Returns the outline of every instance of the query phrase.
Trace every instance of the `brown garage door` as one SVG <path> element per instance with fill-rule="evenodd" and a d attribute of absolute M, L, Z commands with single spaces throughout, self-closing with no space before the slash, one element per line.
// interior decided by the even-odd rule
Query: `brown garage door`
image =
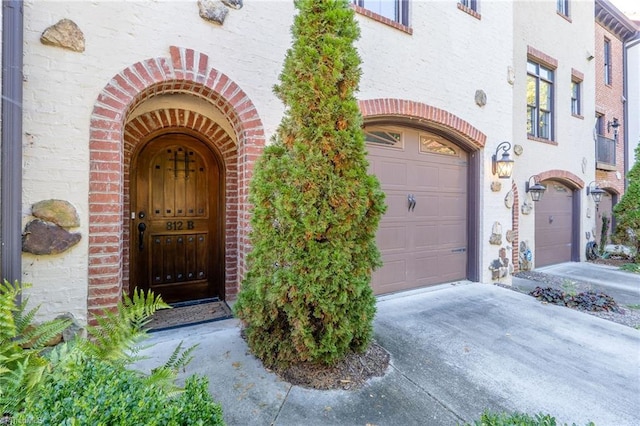
<path fill-rule="evenodd" d="M 381 294 L 458 280 L 467 278 L 467 177 L 468 169 L 467 154 L 458 147 L 437 135 L 404 128 L 367 128 L 367 144 L 370 172 L 376 174 L 386 195 L 387 211 L 381 221 L 377 236 L 377 242 L 385 265 L 374 273 L 372 284 L 375 294 Z"/>
<path fill-rule="evenodd" d="M 572 239 L 573 191 L 559 182 L 551 181 L 545 181 L 541 183 L 547 188 L 542 198 L 535 206 L 535 266 L 538 267 L 565 262 L 572 260 Z"/>

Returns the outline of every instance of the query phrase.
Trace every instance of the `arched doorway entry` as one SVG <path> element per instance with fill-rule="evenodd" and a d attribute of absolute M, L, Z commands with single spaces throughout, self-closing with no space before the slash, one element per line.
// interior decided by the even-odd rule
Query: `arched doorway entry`
<path fill-rule="evenodd" d="M 139 149 L 138 144 L 159 133 L 178 129 L 194 136 L 200 135 L 218 152 L 224 165 L 225 181 L 224 197 L 226 207 L 224 229 L 225 251 L 225 298 L 234 299 L 246 268 L 246 255 L 250 249 L 248 188 L 254 164 L 265 145 L 264 129 L 256 107 L 248 96 L 231 78 L 212 67 L 208 55 L 187 48 L 170 46 L 170 57 L 151 58 L 134 64 L 115 75 L 99 94 L 91 116 L 90 151 L 88 291 L 87 300 L 88 322 L 92 323 L 96 314 L 116 306 L 123 294 L 131 289 L 131 250 L 136 250 L 135 233 L 131 234 L 131 213 L 130 175 L 132 155 Z M 166 96 L 171 96 L 171 102 L 152 102 Z M 207 106 L 197 108 L 194 103 Z"/>
<path fill-rule="evenodd" d="M 224 185 L 224 166 L 218 154 L 211 150 L 203 140 L 185 133 L 169 132 L 152 139 L 143 146 L 131 165 L 131 223 L 130 278 L 131 286 L 148 290 L 161 295 L 166 302 L 178 302 L 213 297 L 225 298 L 225 257 L 224 218 L 225 214 Z"/>

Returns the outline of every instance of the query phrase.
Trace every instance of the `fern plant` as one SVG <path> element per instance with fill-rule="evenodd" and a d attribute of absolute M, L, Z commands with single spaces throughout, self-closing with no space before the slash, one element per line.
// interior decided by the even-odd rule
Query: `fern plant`
<path fill-rule="evenodd" d="M 103 315 L 96 318 L 97 326 L 88 326 L 87 330 L 89 338 L 83 345 L 83 350 L 86 354 L 103 360 L 118 361 L 127 364 L 136 360 L 138 352 L 145 347 L 139 344 L 145 338 L 147 330 L 145 328 L 154 312 L 160 309 L 170 308 L 159 295 L 155 295 L 150 291 L 146 294 L 141 290 L 135 288 L 132 297 L 124 294 L 115 311 L 104 310 Z"/>
<path fill-rule="evenodd" d="M 142 385 L 156 389 L 169 397 L 177 395 L 183 391 L 175 383 L 178 371 L 191 361 L 193 351 L 197 345 L 184 349 L 181 343 L 177 346 L 165 364 L 156 368 L 148 375 L 126 369 L 132 362 L 141 358 L 138 354 L 143 347 L 141 343 L 147 335 L 145 327 L 156 310 L 169 307 L 162 299 L 151 292 L 145 293 L 136 289 L 131 297 L 125 295 L 115 311 L 106 311 L 97 318 L 97 326 L 88 327 L 88 337 L 84 338 L 76 336 L 74 340 L 57 345 L 45 355 L 43 351 L 51 340 L 71 325 L 71 320 L 58 319 L 35 325 L 34 319 L 39 307 L 27 310 L 28 298 L 16 305 L 17 296 L 29 285 L 4 281 L 0 288 L 0 415 L 6 415 L 11 418 L 24 411 L 25 407 L 31 407 L 40 398 L 43 391 L 55 388 L 55 378 L 77 376 L 87 363 L 99 364 L 137 377 Z M 46 395 L 50 399 L 55 400 L 56 396 Z"/>
<path fill-rule="evenodd" d="M 26 397 L 36 391 L 50 365 L 42 353 L 48 342 L 61 333 L 72 323 L 67 319 L 57 319 L 34 325 L 33 321 L 39 307 L 26 311 L 28 299 L 23 299 L 21 304 L 16 303 L 18 296 L 29 285 L 16 282 L 12 284 L 5 280 L 0 285 L 0 414 L 11 414 L 19 411 L 22 407 Z"/>

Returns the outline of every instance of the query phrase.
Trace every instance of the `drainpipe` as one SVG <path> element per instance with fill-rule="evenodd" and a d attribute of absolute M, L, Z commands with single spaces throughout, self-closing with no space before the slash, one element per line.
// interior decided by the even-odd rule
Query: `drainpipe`
<path fill-rule="evenodd" d="M 630 135 L 629 130 L 629 114 L 628 101 L 629 97 L 628 88 L 628 51 L 633 47 L 640 43 L 640 33 L 637 32 L 635 37 L 624 43 L 623 54 L 623 72 L 624 80 L 623 78 L 624 114 L 624 156 L 625 172 L 624 187 L 625 193 L 629 183 L 627 175 L 631 168 L 629 147 L 630 143 L 629 139 Z"/>
<path fill-rule="evenodd" d="M 2 0 L 2 104 L 0 178 L 0 241 L 0 276 L 12 283 L 17 280 L 21 280 L 21 247 L 22 175 L 22 108 L 23 96 L 22 89 L 23 53 L 23 2 L 19 0 Z"/>

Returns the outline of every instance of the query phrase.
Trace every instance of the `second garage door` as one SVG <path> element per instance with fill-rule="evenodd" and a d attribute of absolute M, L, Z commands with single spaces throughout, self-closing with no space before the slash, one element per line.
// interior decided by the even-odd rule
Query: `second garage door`
<path fill-rule="evenodd" d="M 572 241 L 573 191 L 559 182 L 549 180 L 541 183 L 547 187 L 542 199 L 535 205 L 535 257 L 534 261 L 536 267 L 571 261 L 572 257 Z"/>
<path fill-rule="evenodd" d="M 366 128 L 369 168 L 379 179 L 386 196 L 387 211 L 381 221 L 377 235 L 377 241 L 384 263 L 383 267 L 373 273 L 372 285 L 375 293 L 382 294 L 463 279 L 467 278 L 467 189 L 468 164 L 467 153 L 449 141 L 438 135 L 405 128 L 384 127 L 376 128 Z"/>

